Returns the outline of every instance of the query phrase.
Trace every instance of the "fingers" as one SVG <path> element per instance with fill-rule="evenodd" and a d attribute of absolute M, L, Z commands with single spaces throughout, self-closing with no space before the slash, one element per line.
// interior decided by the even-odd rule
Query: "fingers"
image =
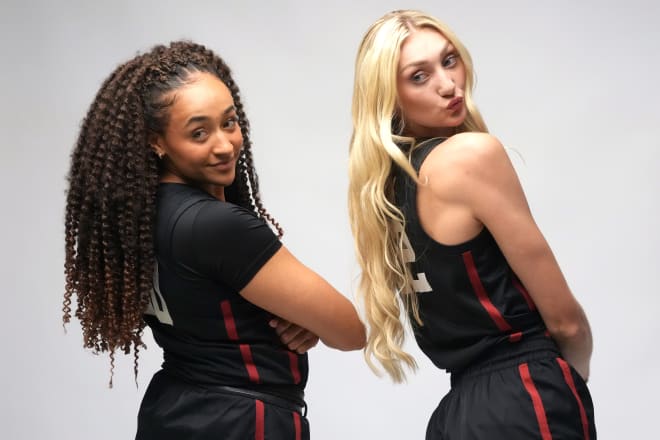
<path fill-rule="evenodd" d="M 270 326 L 274 328 L 282 343 L 286 345 L 288 349 L 303 354 L 318 344 L 319 338 L 313 333 L 297 325 L 278 318 L 273 318 L 269 323 Z"/>
<path fill-rule="evenodd" d="M 273 328 L 281 339 L 283 334 L 292 327 L 297 327 L 296 325 L 289 322 L 285 320 L 278 318 L 274 318 L 269 321 L 269 325 Z"/>
<path fill-rule="evenodd" d="M 292 343 L 287 346 L 293 351 L 295 351 L 300 354 L 303 354 L 318 344 L 319 338 L 315 335 L 310 332 L 306 332 L 310 337 L 298 346 L 292 349 Z"/>
<path fill-rule="evenodd" d="M 301 344 L 306 338 L 306 334 L 307 330 L 292 323 L 288 328 L 281 333 L 279 335 L 281 341 L 288 346 L 291 345 L 297 346 Z"/>

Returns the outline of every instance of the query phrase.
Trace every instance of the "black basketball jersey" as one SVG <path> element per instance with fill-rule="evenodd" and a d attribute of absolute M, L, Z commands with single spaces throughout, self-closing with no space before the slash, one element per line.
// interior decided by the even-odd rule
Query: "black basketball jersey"
<path fill-rule="evenodd" d="M 419 325 L 410 317 L 417 344 L 437 367 L 453 371 L 458 371 L 470 364 L 498 344 L 514 344 L 523 338 L 545 337 L 546 333 L 545 325 L 527 291 L 509 265 L 491 234 L 485 227 L 476 237 L 457 245 L 444 245 L 435 241 L 424 232 L 419 220 L 416 201 L 417 191 L 416 183 L 401 169 L 395 175 L 396 203 L 406 219 L 404 240 L 419 306 L 419 312 L 423 325 Z M 433 138 L 418 144 L 412 154 L 412 164 L 417 173 L 428 154 L 445 138 Z"/>
<path fill-rule="evenodd" d="M 244 299 L 239 292 L 282 245 L 266 223 L 252 212 L 236 205 L 218 200 L 200 189 L 185 184 L 161 183 L 157 195 L 157 215 L 155 238 L 157 266 L 154 273 L 154 285 L 149 309 L 145 318 L 164 354 L 163 369 L 188 382 L 206 385 L 227 385 L 251 388 L 290 389 L 302 390 L 306 384 L 308 372 L 307 354 L 300 355 L 287 349 L 269 324 L 272 315 Z"/>

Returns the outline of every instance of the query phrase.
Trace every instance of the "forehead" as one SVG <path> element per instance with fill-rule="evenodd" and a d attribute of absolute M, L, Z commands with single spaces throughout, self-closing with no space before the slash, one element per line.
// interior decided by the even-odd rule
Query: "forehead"
<path fill-rule="evenodd" d="M 412 62 L 420 61 L 430 56 L 435 56 L 441 52 L 445 47 L 451 44 L 439 31 L 431 28 L 423 28 L 413 30 L 403 43 L 401 47 L 399 65 L 400 67 Z"/>
<path fill-rule="evenodd" d="M 209 114 L 213 115 L 222 113 L 227 107 L 233 105 L 233 99 L 229 90 L 225 84 L 216 76 L 208 73 L 196 73 L 190 76 L 189 82 L 177 89 L 174 93 L 174 102 L 171 108 L 171 116 L 173 120 L 178 117 L 185 118 L 193 114 Z"/>

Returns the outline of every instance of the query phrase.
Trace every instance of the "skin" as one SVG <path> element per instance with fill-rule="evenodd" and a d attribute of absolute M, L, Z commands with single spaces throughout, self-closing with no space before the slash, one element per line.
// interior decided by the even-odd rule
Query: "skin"
<path fill-rule="evenodd" d="M 169 123 L 163 135 L 154 137 L 151 146 L 164 162 L 160 182 L 186 183 L 203 189 L 220 200 L 225 200 L 224 188 L 232 183 L 235 177 L 235 167 L 243 141 L 230 91 L 220 79 L 208 73 L 196 73 L 191 76 L 189 83 L 174 91 L 175 100 L 169 111 Z M 328 346 L 343 350 L 361 349 L 365 342 L 365 330 L 351 302 L 318 275 L 298 261 L 283 245 L 259 271 L 240 293 L 247 300 L 279 317 L 269 323 L 288 347 L 301 353 L 316 345 L 319 338 Z"/>
<path fill-rule="evenodd" d="M 449 108 L 452 101 L 463 100 L 466 79 L 465 67 L 456 50 L 439 32 L 428 29 L 420 29 L 412 33 L 402 45 L 397 78 L 398 104 L 405 123 L 404 134 L 413 134 L 419 137 L 447 137 L 454 134 L 454 128 L 462 123 L 468 112 L 462 102 L 456 106 Z"/>
<path fill-rule="evenodd" d="M 589 365 L 592 349 L 592 336 L 586 316 L 571 291 L 549 246 L 534 220 L 516 173 L 502 144 L 494 137 L 485 133 L 462 133 L 452 136 L 432 151 L 422 165 L 419 174 L 422 184 L 418 188 L 417 203 L 421 225 L 428 235 L 438 242 L 449 245 L 462 243 L 476 236 L 485 226 L 491 232 L 512 268 L 526 287 L 538 309 L 551 335 L 558 345 L 563 355 L 585 380 L 589 377 Z M 447 45 L 447 40 L 437 31 L 424 30 L 413 33 L 402 47 L 400 68 L 411 59 L 436 60 L 434 68 L 424 69 L 428 73 L 424 83 L 418 86 L 413 82 L 410 69 L 399 69 L 398 89 L 402 106 L 401 110 L 410 134 L 415 137 L 445 134 L 463 121 L 464 113 L 451 114 L 442 110 L 442 105 L 450 96 L 451 82 L 455 85 L 455 94 L 460 94 L 465 75 L 460 59 L 451 67 L 444 66 L 441 48 Z M 437 125 L 434 130 L 431 124 L 435 121 Z"/>
<path fill-rule="evenodd" d="M 193 74 L 190 83 L 181 87 L 172 93 L 176 99 L 169 112 L 169 122 L 164 134 L 155 138 L 153 148 L 162 159 L 164 170 L 161 175 L 160 182 L 185 183 L 200 187 L 217 198 L 224 201 L 224 188 L 232 183 L 235 177 L 235 168 L 243 140 L 230 91 L 219 79 L 212 75 L 204 73 Z"/>

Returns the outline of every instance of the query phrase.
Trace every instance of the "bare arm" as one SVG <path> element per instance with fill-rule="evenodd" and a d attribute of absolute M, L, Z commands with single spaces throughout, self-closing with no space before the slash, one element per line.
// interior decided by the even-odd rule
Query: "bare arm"
<path fill-rule="evenodd" d="M 306 329 L 317 335 L 325 345 L 342 350 L 353 350 L 362 348 L 365 343 L 365 330 L 352 303 L 322 278 L 300 262 L 283 246 L 269 260 L 240 292 L 245 299 L 283 319 Z"/>
<path fill-rule="evenodd" d="M 515 171 L 501 143 L 490 135 L 471 133 L 463 136 L 461 147 L 453 162 L 454 193 L 462 200 L 474 219 L 486 226 L 492 234 L 512 268 L 529 291 L 552 337 L 558 344 L 563 355 L 586 381 L 589 375 L 589 365 L 592 349 L 591 331 L 585 313 L 573 295 L 548 244 L 534 221 Z"/>
<path fill-rule="evenodd" d="M 291 351 L 295 351 L 301 354 L 306 352 L 318 344 L 319 338 L 317 335 L 302 327 L 280 318 L 273 318 L 269 323 L 270 326 L 274 328 L 280 339 Z"/>

